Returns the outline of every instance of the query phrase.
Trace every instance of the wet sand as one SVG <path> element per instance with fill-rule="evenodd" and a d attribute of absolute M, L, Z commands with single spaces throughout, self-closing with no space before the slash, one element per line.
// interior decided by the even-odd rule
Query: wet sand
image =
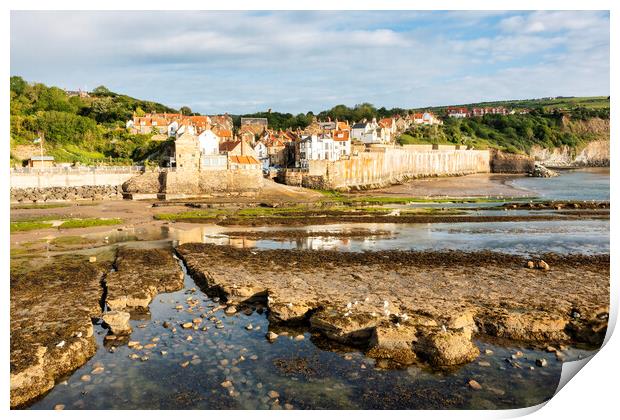
<path fill-rule="evenodd" d="M 437 197 L 531 197 L 536 195 L 533 191 L 518 188 L 508 184 L 509 181 L 523 177 L 522 175 L 486 174 L 473 174 L 458 177 L 426 178 L 412 180 L 406 183 L 385 188 L 351 194 L 353 196 L 365 195 L 384 196 Z"/>

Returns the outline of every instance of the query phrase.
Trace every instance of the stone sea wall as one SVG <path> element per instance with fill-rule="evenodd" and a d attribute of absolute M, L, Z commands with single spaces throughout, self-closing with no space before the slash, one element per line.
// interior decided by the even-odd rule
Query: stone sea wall
<path fill-rule="evenodd" d="M 54 187 L 40 188 L 11 188 L 10 193 L 11 202 L 16 203 L 54 202 L 59 201 L 99 200 L 122 199 L 122 191 L 120 185 L 103 185 L 101 186 Z"/>
<path fill-rule="evenodd" d="M 300 185 L 311 188 L 328 189 L 356 189 L 375 188 L 404 181 L 411 178 L 442 176 L 450 176 L 490 172 L 490 152 L 486 150 L 459 150 L 455 148 L 433 149 L 420 149 L 404 147 L 363 152 L 346 160 L 332 161 L 311 161 L 308 171 L 300 174 L 299 172 L 285 173 L 282 178 L 284 182 L 290 185 Z"/>
<path fill-rule="evenodd" d="M 198 172 L 194 171 L 174 171 L 159 173 L 147 173 L 134 177 L 123 184 L 123 193 L 132 196 L 138 196 L 142 194 L 150 194 L 165 198 L 196 196 L 209 197 L 255 196 L 263 185 L 263 177 L 260 169 L 228 169 Z"/>

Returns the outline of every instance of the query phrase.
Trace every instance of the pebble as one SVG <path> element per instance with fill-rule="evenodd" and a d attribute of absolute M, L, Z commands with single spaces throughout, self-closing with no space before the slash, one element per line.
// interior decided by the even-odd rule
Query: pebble
<path fill-rule="evenodd" d="M 54 410 L 64 410 L 65 406 L 64 404 L 57 404 L 54 406 Z"/>
<path fill-rule="evenodd" d="M 259 382 L 259 383 L 256 384 L 256 388 L 258 389 L 262 389 L 263 388 L 263 384 Z"/>
<path fill-rule="evenodd" d="M 145 361 L 149 360 L 149 357 L 145 355 L 141 357 L 140 360 L 144 362 Z"/>
<path fill-rule="evenodd" d="M 284 406 L 285 409 L 288 410 L 293 410 L 294 408 L 294 406 L 293 405 L 289 403 L 285 403 Z"/>
<path fill-rule="evenodd" d="M 103 368 L 105 367 L 97 366 L 99 367 L 94 367 L 96 368 L 92 370 L 91 374 L 96 375 L 103 373 L 105 369 Z"/>
<path fill-rule="evenodd" d="M 521 357 L 523 357 L 523 353 L 521 351 L 517 351 L 515 354 L 511 355 L 512 360 L 513 359 L 517 359 Z"/>
<path fill-rule="evenodd" d="M 485 354 L 488 355 L 492 355 L 494 354 L 493 350 L 489 349 L 485 349 Z"/>
<path fill-rule="evenodd" d="M 301 341 L 305 339 L 304 335 L 302 334 L 295 336 L 295 341 Z"/>
<path fill-rule="evenodd" d="M 469 381 L 468 384 L 469 387 L 475 390 L 481 390 L 482 388 L 482 386 L 476 381 L 472 379 L 472 380 Z"/>
<path fill-rule="evenodd" d="M 245 326 L 246 331 L 247 330 L 251 330 L 253 329 L 253 325 L 251 324 L 249 324 Z"/>
<path fill-rule="evenodd" d="M 183 323 L 182 326 L 184 329 L 188 329 L 193 328 L 193 323 L 189 322 L 185 323 Z"/>
<path fill-rule="evenodd" d="M 225 311 L 226 314 L 233 314 L 237 312 L 237 310 L 234 306 L 230 305 L 232 306 L 228 306 Z"/>
<path fill-rule="evenodd" d="M 267 395 L 271 398 L 274 399 L 279 398 L 279 393 L 274 390 L 270 390 Z"/>
<path fill-rule="evenodd" d="M 486 361 L 482 361 L 478 362 L 478 365 L 482 367 L 489 367 L 491 366 L 490 362 Z"/>
<path fill-rule="evenodd" d="M 180 363 L 180 366 L 184 368 L 188 366 L 190 362 L 189 361 L 185 361 L 185 362 Z"/>
<path fill-rule="evenodd" d="M 227 366 L 229 363 L 230 362 L 226 359 L 221 359 L 223 360 L 219 360 L 221 361 L 219 362 L 221 366 Z"/>
<path fill-rule="evenodd" d="M 546 349 L 546 352 L 553 353 L 554 353 L 558 350 L 556 348 L 552 346 L 548 346 Z"/>
<path fill-rule="evenodd" d="M 87 374 L 83 375 L 82 375 L 80 379 L 81 379 L 81 381 L 85 382 L 89 382 L 91 380 L 91 376 Z"/>
<path fill-rule="evenodd" d="M 195 359 L 193 359 L 190 363 L 193 365 L 197 365 L 201 363 L 201 359 L 197 358 Z"/>
<path fill-rule="evenodd" d="M 546 367 L 547 365 L 547 360 L 545 358 L 541 358 L 536 360 L 536 365 L 540 367 Z"/>
<path fill-rule="evenodd" d="M 186 340 L 188 341 L 192 341 L 193 339 L 191 335 L 189 336 L 187 336 Z"/>
<path fill-rule="evenodd" d="M 168 354 L 168 352 L 164 350 L 162 350 L 161 353 L 162 356 L 164 356 Z"/>
<path fill-rule="evenodd" d="M 140 342 L 138 341 L 129 341 L 127 345 L 128 345 L 129 348 L 132 348 L 140 345 Z"/>
<path fill-rule="evenodd" d="M 270 341 L 273 341 L 277 339 L 279 335 L 271 331 L 266 334 L 266 338 Z"/>
<path fill-rule="evenodd" d="M 202 322 L 202 318 L 194 318 L 192 322 L 195 324 L 200 324 Z"/>
<path fill-rule="evenodd" d="M 159 342 L 160 340 L 160 338 L 159 337 L 155 337 L 150 340 L 153 342 Z"/>
<path fill-rule="evenodd" d="M 156 345 L 155 343 L 151 343 L 146 345 L 143 347 L 147 349 L 151 349 L 157 346 Z"/>
<path fill-rule="evenodd" d="M 233 383 L 229 380 L 225 380 L 227 381 L 223 381 L 220 385 L 225 388 L 229 388 L 233 386 Z"/>
<path fill-rule="evenodd" d="M 129 355 L 129 358 L 134 360 L 139 358 L 139 355 L 134 353 L 133 353 Z"/>
<path fill-rule="evenodd" d="M 164 328 L 169 328 L 171 326 L 170 322 L 166 321 L 164 321 L 163 324 L 162 324 Z"/>
<path fill-rule="evenodd" d="M 256 355 L 251 355 L 249 358 L 254 361 L 257 360 L 258 360 L 258 356 Z"/>

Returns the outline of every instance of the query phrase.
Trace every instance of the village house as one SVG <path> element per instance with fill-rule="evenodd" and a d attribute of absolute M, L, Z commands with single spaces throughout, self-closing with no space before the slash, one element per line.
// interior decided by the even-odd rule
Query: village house
<path fill-rule="evenodd" d="M 309 161 L 314 160 L 334 160 L 334 142 L 331 136 L 314 134 L 302 138 L 299 142 L 299 153 L 296 157 L 296 166 L 303 168 L 307 168 L 309 165 Z"/>
<path fill-rule="evenodd" d="M 219 144 L 219 152 L 228 156 L 252 156 L 257 159 L 257 154 L 248 142 L 240 140 L 234 140 L 232 141 L 226 141 Z"/>
<path fill-rule="evenodd" d="M 345 156 L 351 156 L 351 145 L 350 132 L 346 130 L 333 130 L 334 148 L 334 160 L 338 160 Z"/>
<path fill-rule="evenodd" d="M 470 114 L 468 108 L 464 107 L 448 107 L 446 111 L 448 117 L 457 118 L 465 118 L 469 116 Z"/>
<path fill-rule="evenodd" d="M 409 128 L 411 124 L 409 120 L 400 116 L 399 116 L 395 119 L 396 129 L 396 133 L 399 134 L 404 132 Z"/>
<path fill-rule="evenodd" d="M 261 164 L 263 169 L 269 168 L 270 164 L 268 149 L 263 141 L 259 140 L 255 144 L 253 148 L 257 158 Z"/>
<path fill-rule="evenodd" d="M 444 123 L 431 112 L 428 111 L 423 113 L 412 113 L 409 117 L 413 124 L 418 125 L 440 125 Z"/>
<path fill-rule="evenodd" d="M 253 133 L 254 135 L 259 136 L 263 134 L 268 128 L 268 122 L 267 118 L 254 118 L 242 117 L 240 121 L 240 129 L 249 131 Z"/>
<path fill-rule="evenodd" d="M 383 136 L 386 143 L 390 143 L 394 137 L 396 133 L 396 122 L 394 118 L 384 118 L 378 121 L 379 126 L 385 130 L 385 134 Z"/>
<path fill-rule="evenodd" d="M 488 114 L 495 115 L 493 114 L 506 115 L 510 113 L 505 107 L 492 107 L 476 108 L 472 108 L 471 116 L 477 117 L 481 117 Z"/>

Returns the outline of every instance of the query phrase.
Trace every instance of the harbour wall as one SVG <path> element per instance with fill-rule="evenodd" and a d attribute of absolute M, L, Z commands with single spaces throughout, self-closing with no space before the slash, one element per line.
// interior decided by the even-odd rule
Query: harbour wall
<path fill-rule="evenodd" d="M 490 172 L 490 165 L 491 155 L 489 150 L 462 150 L 449 146 L 433 149 L 430 145 L 426 147 L 374 148 L 369 151 L 360 153 L 347 159 L 335 161 L 311 161 L 307 170 L 303 171 L 295 170 L 290 171 L 285 170 L 281 179 L 285 184 L 302 186 L 310 188 L 344 190 L 377 188 L 415 178 L 441 176 L 451 176 Z"/>

